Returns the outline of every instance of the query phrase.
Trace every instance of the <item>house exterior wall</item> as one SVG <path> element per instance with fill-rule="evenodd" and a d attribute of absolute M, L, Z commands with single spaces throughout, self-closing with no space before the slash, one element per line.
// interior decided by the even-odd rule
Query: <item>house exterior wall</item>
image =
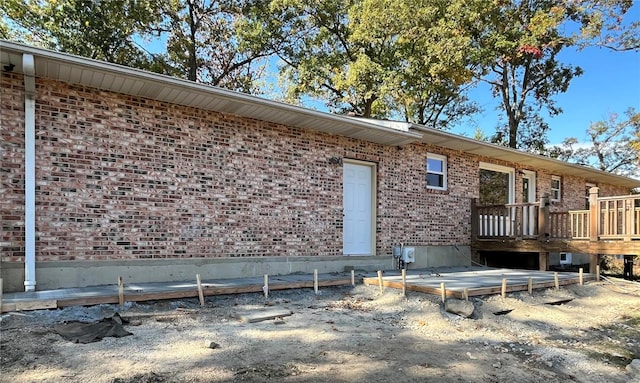
<path fill-rule="evenodd" d="M 470 245 L 470 197 L 477 188 L 477 160 L 465 154 L 416 144 L 398 148 L 233 116 L 99 91 L 38 78 L 36 102 L 36 201 L 37 262 L 166 258 L 284 256 L 334 256 L 342 254 L 342 167 L 328 162 L 332 156 L 376 163 L 377 175 L 377 211 L 376 254 L 390 254 L 392 244 L 400 242 L 421 245 Z M 22 77 L 12 74 L 2 74 L 2 145 L 3 197 L 0 206 L 3 221 L 2 258 L 5 263 L 24 261 L 24 139 Z M 449 190 L 442 192 L 426 190 L 425 163 L 427 151 L 449 156 Z"/>
<path fill-rule="evenodd" d="M 342 255 L 342 167 L 329 161 L 331 157 L 372 162 L 376 170 L 376 255 L 390 255 L 393 244 L 440 246 L 469 246 L 471 241 L 471 199 L 478 197 L 480 160 L 516 168 L 516 203 L 521 201 L 521 178 L 517 170 L 535 170 L 537 175 L 537 196 L 550 191 L 552 173 L 424 144 L 391 147 L 242 117 L 190 108 L 37 78 L 36 89 L 36 258 L 38 262 L 247 257 L 329 257 Z M 0 239 L 1 262 L 24 262 L 24 91 L 20 74 L 3 73 L 0 78 L 0 151 L 2 235 Z M 446 155 L 448 164 L 447 191 L 427 190 L 425 174 L 426 153 Z M 574 177 L 563 177 L 563 199 L 553 209 L 581 209 L 584 205 L 585 179 Z M 623 189 L 599 185 L 604 194 L 627 194 Z"/>

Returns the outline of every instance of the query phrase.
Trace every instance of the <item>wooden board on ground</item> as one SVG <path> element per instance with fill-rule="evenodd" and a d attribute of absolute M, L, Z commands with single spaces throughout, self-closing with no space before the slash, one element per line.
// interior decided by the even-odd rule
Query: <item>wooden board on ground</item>
<path fill-rule="evenodd" d="M 262 308 L 253 310 L 239 311 L 234 313 L 233 316 L 239 319 L 243 322 L 248 323 L 252 323 L 279 318 L 290 316 L 294 313 L 290 310 L 286 309 L 272 308 Z"/>
<path fill-rule="evenodd" d="M 24 301 L 13 303 L 4 303 L 2 307 L 2 312 L 23 311 L 27 311 L 45 309 L 53 309 L 58 307 L 56 300 L 36 300 L 32 301 Z"/>

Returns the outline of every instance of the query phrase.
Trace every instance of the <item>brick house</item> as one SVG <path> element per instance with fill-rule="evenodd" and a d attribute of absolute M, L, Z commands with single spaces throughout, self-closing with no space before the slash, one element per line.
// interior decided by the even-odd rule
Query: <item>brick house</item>
<path fill-rule="evenodd" d="M 480 197 L 480 174 L 496 174 L 505 181 L 504 203 L 532 202 L 549 192 L 554 210 L 584 209 L 586 187 L 599 186 L 601 195 L 623 195 L 639 185 L 638 181 L 538 156 L 407 123 L 363 120 L 320 112 L 124 67 L 0 40 L 0 192 L 0 215 L 2 222 L 0 273 L 7 291 L 74 287 L 114 283 L 119 274 L 132 282 L 187 280 L 197 272 L 209 279 L 311 271 L 341 271 L 348 266 L 372 270 L 393 267 L 392 247 L 399 242 L 416 246 L 415 268 L 470 264 L 472 255 L 472 200 Z"/>

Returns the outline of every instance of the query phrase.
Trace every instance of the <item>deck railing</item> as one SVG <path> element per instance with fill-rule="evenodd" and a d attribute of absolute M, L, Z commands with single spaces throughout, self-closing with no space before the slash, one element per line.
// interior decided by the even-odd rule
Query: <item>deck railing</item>
<path fill-rule="evenodd" d="M 582 240 L 621 240 L 625 241 L 640 240 L 640 195 L 636 195 L 609 197 L 598 197 L 598 188 L 592 188 L 590 198 L 590 209 L 564 212 L 550 212 L 548 195 L 543 196 L 540 202 L 500 205 L 478 206 L 477 201 L 473 201 L 472 212 L 473 221 L 472 225 L 474 239 L 495 239 Z"/>
<path fill-rule="evenodd" d="M 496 205 L 476 206 L 478 237 L 484 237 L 507 238 L 533 238 L 537 237 L 538 233 L 536 224 L 538 212 L 538 204 L 523 204 Z"/>
<path fill-rule="evenodd" d="M 598 218 L 596 222 L 598 227 L 598 234 L 600 239 L 621 239 L 625 240 L 640 239 L 640 196 L 632 196 L 610 197 L 603 197 L 597 198 Z"/>
<path fill-rule="evenodd" d="M 589 226 L 589 210 L 576 210 L 574 211 L 569 211 L 570 219 L 570 238 L 577 239 L 589 239 L 590 237 Z"/>

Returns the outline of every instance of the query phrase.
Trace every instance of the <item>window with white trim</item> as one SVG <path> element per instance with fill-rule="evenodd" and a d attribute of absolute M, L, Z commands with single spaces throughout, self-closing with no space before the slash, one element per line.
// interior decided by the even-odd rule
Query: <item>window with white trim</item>
<path fill-rule="evenodd" d="M 502 166 L 484 162 L 480 162 L 480 172 L 479 203 L 482 205 L 501 205 L 514 203 L 515 199 L 515 168 Z"/>
<path fill-rule="evenodd" d="M 561 177 L 559 176 L 552 176 L 551 183 L 551 200 L 554 201 L 560 201 L 561 199 Z"/>
<path fill-rule="evenodd" d="M 426 167 L 427 165 L 427 174 L 426 178 L 427 182 L 427 188 L 437 190 L 447 190 L 447 160 L 446 156 L 429 153 L 427 155 Z"/>

